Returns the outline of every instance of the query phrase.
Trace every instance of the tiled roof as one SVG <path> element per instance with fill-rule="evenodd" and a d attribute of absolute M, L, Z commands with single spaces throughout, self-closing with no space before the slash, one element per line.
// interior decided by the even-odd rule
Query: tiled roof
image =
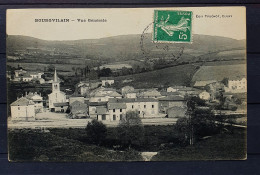
<path fill-rule="evenodd" d="M 91 106 L 103 106 L 107 105 L 107 102 L 89 102 L 88 105 Z"/>
<path fill-rule="evenodd" d="M 124 103 L 108 103 L 108 109 L 126 109 L 126 104 Z"/>
<path fill-rule="evenodd" d="M 96 110 L 96 114 L 100 115 L 104 114 L 108 114 L 107 108 L 103 107 L 97 107 Z"/>
<path fill-rule="evenodd" d="M 109 99 L 109 102 L 120 103 L 126 103 L 141 102 L 158 102 L 158 100 L 153 98 L 123 98 L 121 99 Z"/>
<path fill-rule="evenodd" d="M 23 106 L 34 105 L 34 102 L 30 100 L 25 97 L 22 97 L 18 99 L 14 102 L 12 104 L 11 102 L 11 106 Z"/>
<path fill-rule="evenodd" d="M 152 90 L 150 91 L 142 92 L 144 93 L 139 95 L 144 96 L 157 96 L 157 97 L 162 95 L 160 94 L 161 93 L 156 90 Z"/>
<path fill-rule="evenodd" d="M 108 94 L 108 96 L 115 97 L 121 97 L 123 95 L 118 94 L 120 93 L 114 92 L 110 92 L 112 93 Z"/>
<path fill-rule="evenodd" d="M 178 92 L 167 92 L 165 91 L 160 93 L 162 94 L 160 95 L 165 96 L 176 95 L 180 95 L 180 93 Z"/>
<path fill-rule="evenodd" d="M 177 96 L 170 96 L 164 97 L 159 99 L 159 101 L 185 101 L 184 97 L 176 95 Z"/>
<path fill-rule="evenodd" d="M 60 103 L 53 103 L 54 107 L 68 106 L 70 104 L 67 102 L 64 102 Z"/>

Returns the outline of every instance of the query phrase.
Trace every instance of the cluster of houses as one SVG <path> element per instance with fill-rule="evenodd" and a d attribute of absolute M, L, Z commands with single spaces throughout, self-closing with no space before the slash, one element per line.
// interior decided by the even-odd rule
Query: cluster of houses
<path fill-rule="evenodd" d="M 21 68 L 19 69 L 14 71 L 14 75 L 12 77 L 11 72 L 12 71 L 7 71 L 7 79 L 8 77 L 11 81 L 16 82 L 28 82 L 37 81 L 41 84 L 42 84 L 46 83 L 45 79 L 41 76 L 45 73 L 41 72 L 33 71 L 27 71 Z"/>
<path fill-rule="evenodd" d="M 183 117 L 186 115 L 187 107 L 185 96 L 196 96 L 208 102 L 214 102 L 218 101 L 219 92 L 230 93 L 246 93 L 246 79 L 244 78 L 237 80 L 228 80 L 228 86 L 223 85 L 223 83 L 215 81 L 211 82 L 195 82 L 194 87 L 178 86 L 173 86 L 160 91 L 154 88 L 148 89 L 136 89 L 131 86 L 126 86 L 120 89 L 111 88 L 106 85 L 114 85 L 114 79 L 108 77 L 93 81 L 82 81 L 77 84 L 74 94 L 69 96 L 60 90 L 60 82 L 55 69 L 54 77 L 52 83 L 52 92 L 48 96 L 47 108 L 48 108 L 50 112 L 67 112 L 71 118 L 90 118 L 99 120 L 114 121 L 118 121 L 123 119 L 128 111 L 134 111 L 138 112 L 141 118 L 168 117 Z M 35 118 L 36 113 L 43 112 L 43 99 L 40 94 L 34 93 L 28 93 L 11 104 L 11 117 L 14 119 L 25 119 L 27 120 Z"/>
<path fill-rule="evenodd" d="M 13 78 L 12 81 L 17 82 L 24 82 L 39 81 L 40 85 L 41 84 L 45 83 L 45 81 L 42 77 L 42 75 L 45 73 L 41 72 L 29 72 L 25 70 L 21 69 L 17 70 L 15 70 L 15 73 Z M 10 78 L 11 80 L 11 77 Z"/>

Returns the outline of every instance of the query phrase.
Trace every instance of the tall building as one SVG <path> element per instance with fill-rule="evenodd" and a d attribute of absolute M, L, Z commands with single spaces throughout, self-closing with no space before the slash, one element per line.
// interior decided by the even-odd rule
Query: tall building
<path fill-rule="evenodd" d="M 66 94 L 64 92 L 60 91 L 60 81 L 58 79 L 56 70 L 55 68 L 54 78 L 52 84 L 52 93 L 48 95 L 49 101 L 49 107 L 50 111 L 54 112 L 58 111 L 62 112 L 65 112 L 68 106 L 68 104 L 66 100 Z"/>

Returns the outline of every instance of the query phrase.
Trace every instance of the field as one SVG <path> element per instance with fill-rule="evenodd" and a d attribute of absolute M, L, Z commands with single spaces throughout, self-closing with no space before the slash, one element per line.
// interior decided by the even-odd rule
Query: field
<path fill-rule="evenodd" d="M 233 65 L 227 65 L 209 66 L 202 66 L 194 75 L 192 80 L 195 81 L 201 81 L 212 80 L 214 77 L 214 79 L 220 81 L 224 79 L 222 78 L 236 78 L 246 76 L 246 65 L 244 64 L 237 64 Z"/>
<path fill-rule="evenodd" d="M 174 130 L 172 125 L 166 126 L 145 126 L 145 136 L 144 141 L 141 145 L 132 147 L 131 149 L 121 150 L 112 146 L 118 144 L 117 136 L 115 128 L 108 128 L 108 134 L 104 143 L 98 146 L 90 143 L 87 136 L 85 129 L 50 129 L 50 132 L 46 133 L 28 129 L 18 130 L 9 130 L 8 134 L 9 142 L 9 159 L 13 161 L 57 161 L 61 162 L 66 161 L 127 161 L 143 161 L 142 153 L 146 152 L 158 153 L 152 159 L 152 161 L 198 160 L 206 160 L 225 159 L 223 160 L 245 159 L 246 149 L 246 130 L 231 128 L 227 132 L 219 134 L 198 142 L 192 146 L 180 146 L 174 139 Z"/>
<path fill-rule="evenodd" d="M 117 77 L 115 79 L 116 81 L 121 82 L 126 79 L 132 79 L 133 81 L 129 83 L 125 84 L 121 84 L 124 85 L 131 85 L 136 88 L 145 88 L 158 87 L 167 83 L 167 84 L 172 85 L 186 85 L 188 81 L 189 81 L 196 70 L 197 66 L 196 65 L 192 65 L 188 64 L 190 65 L 180 65 L 162 69 L 143 73 Z"/>

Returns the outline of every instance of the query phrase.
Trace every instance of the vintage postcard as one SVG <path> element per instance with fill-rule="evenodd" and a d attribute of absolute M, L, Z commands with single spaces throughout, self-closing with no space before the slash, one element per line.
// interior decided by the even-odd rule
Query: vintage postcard
<path fill-rule="evenodd" d="M 247 156 L 246 136 L 247 126 L 247 96 L 246 53 L 246 7 L 224 7 L 118 8 L 68 9 L 7 9 L 6 45 L 8 100 L 8 143 L 9 161 L 15 162 L 32 161 L 57 162 L 114 161 L 178 161 L 201 160 L 245 160 Z"/>

